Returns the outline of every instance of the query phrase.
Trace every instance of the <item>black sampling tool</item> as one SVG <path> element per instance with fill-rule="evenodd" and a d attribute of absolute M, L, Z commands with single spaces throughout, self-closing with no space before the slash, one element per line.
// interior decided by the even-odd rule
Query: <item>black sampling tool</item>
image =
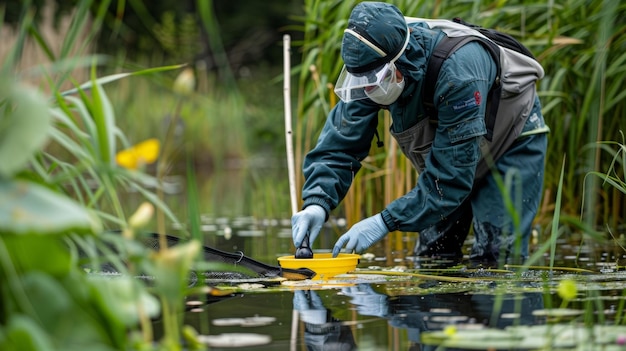
<path fill-rule="evenodd" d="M 297 248 L 294 256 L 298 259 L 312 259 L 313 257 L 313 252 L 311 248 L 310 247 L 309 238 L 309 234 L 307 233 L 304 238 L 300 246 L 300 247 Z"/>

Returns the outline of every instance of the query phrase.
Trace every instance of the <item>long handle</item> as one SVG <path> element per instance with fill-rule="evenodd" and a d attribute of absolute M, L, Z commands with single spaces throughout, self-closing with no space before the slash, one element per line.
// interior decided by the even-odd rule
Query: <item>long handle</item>
<path fill-rule="evenodd" d="M 290 85 L 290 35 L 286 34 L 283 37 L 283 54 L 284 68 L 283 75 L 284 83 L 283 87 L 284 99 L 284 116 L 287 159 L 289 184 L 292 215 L 297 212 L 297 204 L 295 182 L 294 161 L 292 139 L 291 110 Z M 290 343 L 290 351 L 296 351 L 298 324 L 299 315 L 295 307 L 292 311 L 292 321 Z"/>
<path fill-rule="evenodd" d="M 297 203 L 297 198 L 295 176 L 295 166 L 293 148 L 293 136 L 291 118 L 290 76 L 290 35 L 286 34 L 283 36 L 284 50 L 284 110 L 286 147 L 290 194 L 292 215 L 296 213 L 298 208 Z"/>
<path fill-rule="evenodd" d="M 290 78 L 290 35 L 283 35 L 284 47 L 284 99 L 285 121 L 285 131 L 288 169 L 289 175 L 290 196 L 292 211 L 292 215 L 297 212 L 297 197 L 295 177 L 295 166 L 293 150 L 293 136 L 291 118 Z M 299 248 L 297 248 L 295 254 L 295 258 L 313 258 L 313 253 L 310 247 L 308 232 Z"/>

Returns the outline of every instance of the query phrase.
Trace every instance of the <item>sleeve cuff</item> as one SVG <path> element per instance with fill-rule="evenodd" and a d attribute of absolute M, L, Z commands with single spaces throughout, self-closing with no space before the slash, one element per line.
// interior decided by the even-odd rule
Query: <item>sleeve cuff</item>
<path fill-rule="evenodd" d="M 381 214 L 383 221 L 387 227 L 390 233 L 399 229 L 399 227 L 387 209 L 384 209 L 381 213 Z"/>
<path fill-rule="evenodd" d="M 305 200 L 303 205 L 302 208 L 303 209 L 311 205 L 318 205 L 322 207 L 325 210 L 326 214 L 325 220 L 326 222 L 329 218 L 329 214 L 331 210 L 328 204 L 322 198 L 318 198 L 312 197 L 314 198 L 309 198 Z"/>

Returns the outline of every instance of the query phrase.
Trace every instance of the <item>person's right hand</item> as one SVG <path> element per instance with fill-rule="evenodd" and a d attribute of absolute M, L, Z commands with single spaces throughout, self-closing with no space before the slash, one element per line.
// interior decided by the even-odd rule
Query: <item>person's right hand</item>
<path fill-rule="evenodd" d="M 316 205 L 309 205 L 303 210 L 298 212 L 292 216 L 292 236 L 295 247 L 299 248 L 307 233 L 309 234 L 309 243 L 312 244 L 317 237 L 326 219 L 326 212 L 323 207 Z"/>

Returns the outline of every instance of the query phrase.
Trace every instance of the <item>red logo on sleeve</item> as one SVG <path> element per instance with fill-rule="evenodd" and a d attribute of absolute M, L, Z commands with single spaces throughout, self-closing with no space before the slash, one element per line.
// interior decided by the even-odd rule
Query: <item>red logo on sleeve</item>
<path fill-rule="evenodd" d="M 466 100 L 461 100 L 456 102 L 452 107 L 454 111 L 458 112 L 466 110 L 480 106 L 482 101 L 482 97 L 479 91 L 475 91 L 473 94 L 473 97 L 469 97 L 468 96 Z"/>
<path fill-rule="evenodd" d="M 474 97 L 476 104 L 476 105 L 480 105 L 482 100 L 482 97 L 479 91 L 475 91 L 474 93 Z"/>

